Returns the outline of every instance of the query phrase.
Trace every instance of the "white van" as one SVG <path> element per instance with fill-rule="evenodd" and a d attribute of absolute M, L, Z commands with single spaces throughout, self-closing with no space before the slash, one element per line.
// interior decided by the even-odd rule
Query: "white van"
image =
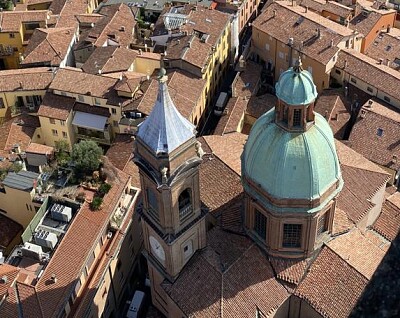
<path fill-rule="evenodd" d="M 134 295 L 130 303 L 130 305 L 127 313 L 126 318 L 137 318 L 141 317 L 142 312 L 144 303 L 145 293 L 141 291 L 137 290 L 134 294 Z"/>
<path fill-rule="evenodd" d="M 214 114 L 218 116 L 222 115 L 222 113 L 226 104 L 227 100 L 228 100 L 228 96 L 227 92 L 221 92 L 215 105 L 214 110 Z"/>

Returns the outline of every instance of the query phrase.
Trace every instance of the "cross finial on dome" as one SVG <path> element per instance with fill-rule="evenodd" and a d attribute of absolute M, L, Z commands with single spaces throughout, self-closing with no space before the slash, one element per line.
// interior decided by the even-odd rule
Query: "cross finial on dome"
<path fill-rule="evenodd" d="M 302 70 L 303 72 L 301 57 L 299 54 L 299 56 L 295 63 L 293 67 L 293 69 L 296 73 L 300 73 Z"/>

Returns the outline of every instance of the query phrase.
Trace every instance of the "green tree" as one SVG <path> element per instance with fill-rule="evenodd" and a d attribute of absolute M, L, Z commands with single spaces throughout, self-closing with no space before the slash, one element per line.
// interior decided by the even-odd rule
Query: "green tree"
<path fill-rule="evenodd" d="M 66 166 L 70 160 L 69 149 L 70 151 L 68 142 L 64 140 L 60 140 L 55 142 L 55 149 L 56 155 L 55 153 L 56 160 L 59 166 Z"/>
<path fill-rule="evenodd" d="M 4 10 L 9 11 L 13 10 L 14 4 L 13 6 L 13 1 L 9 0 L 0 0 L 0 8 Z"/>
<path fill-rule="evenodd" d="M 74 145 L 72 151 L 72 159 L 78 172 L 84 173 L 87 175 L 98 169 L 100 165 L 101 161 L 101 157 L 103 154 L 102 148 L 97 145 L 94 141 L 86 141 L 84 140 Z"/>

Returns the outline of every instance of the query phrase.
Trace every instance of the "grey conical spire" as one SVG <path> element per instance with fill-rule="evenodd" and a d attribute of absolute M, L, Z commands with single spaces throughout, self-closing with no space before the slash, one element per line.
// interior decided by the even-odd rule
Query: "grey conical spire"
<path fill-rule="evenodd" d="M 180 114 L 176 108 L 168 92 L 167 80 L 168 78 L 165 69 L 161 67 L 158 78 L 159 86 L 157 98 L 155 105 L 151 113 L 139 127 L 137 135 L 149 148 L 157 154 L 164 153 L 168 154 L 187 141 L 195 136 L 195 126 Z"/>

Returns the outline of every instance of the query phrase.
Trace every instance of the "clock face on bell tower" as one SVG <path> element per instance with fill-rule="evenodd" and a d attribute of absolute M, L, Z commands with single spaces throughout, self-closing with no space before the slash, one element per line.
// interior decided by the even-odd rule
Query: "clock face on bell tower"
<path fill-rule="evenodd" d="M 203 151 L 200 143 L 196 139 L 196 133 L 194 125 L 181 115 L 176 108 L 168 92 L 166 71 L 161 69 L 159 77 L 159 91 L 153 110 L 140 126 L 136 136 L 134 159 L 139 168 L 143 200 L 143 206 L 140 212 L 143 220 L 143 229 L 145 244 L 145 252 L 149 266 L 156 269 L 160 275 L 172 281 L 177 277 L 182 269 L 196 251 L 205 246 L 205 217 L 206 211 L 201 208 L 199 178 L 199 166 L 202 161 Z"/>
<path fill-rule="evenodd" d="M 154 237 L 153 236 L 149 236 L 149 241 L 151 248 L 152 253 L 161 261 L 164 262 L 165 260 L 165 252 L 159 241 Z"/>

